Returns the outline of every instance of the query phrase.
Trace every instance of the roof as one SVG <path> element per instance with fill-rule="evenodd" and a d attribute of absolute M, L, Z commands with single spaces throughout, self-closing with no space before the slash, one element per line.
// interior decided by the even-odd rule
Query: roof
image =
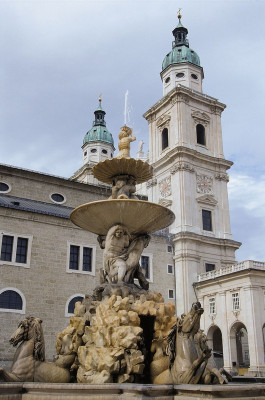
<path fill-rule="evenodd" d="M 184 45 L 176 47 L 174 47 L 171 52 L 167 54 L 163 61 L 162 66 L 162 71 L 168 67 L 169 65 L 176 64 L 186 63 L 188 62 L 198 66 L 200 66 L 200 59 L 198 55 L 195 51 Z"/>
<path fill-rule="evenodd" d="M 16 210 L 23 211 L 32 212 L 41 214 L 53 216 L 61 218 L 69 219 L 70 213 L 73 209 L 72 207 L 67 207 L 62 205 L 38 201 L 24 198 L 12 196 L 4 194 L 0 194 L 0 207 L 3 207 Z"/>

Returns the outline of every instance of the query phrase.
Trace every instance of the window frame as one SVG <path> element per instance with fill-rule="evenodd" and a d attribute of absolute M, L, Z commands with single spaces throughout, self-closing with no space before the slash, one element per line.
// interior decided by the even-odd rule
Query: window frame
<path fill-rule="evenodd" d="M 173 289 L 168 289 L 168 299 L 171 300 L 175 300 L 175 290 Z M 170 291 L 174 292 L 173 293 L 173 297 L 170 297 L 169 294 Z"/>
<path fill-rule="evenodd" d="M 55 190 L 56 191 L 51 192 L 49 195 L 50 200 L 55 204 L 60 205 L 64 204 L 65 202 L 66 204 L 67 199 L 64 193 L 60 192 L 59 192 Z M 62 196 L 64 198 L 63 201 L 57 201 L 52 198 L 52 194 L 53 196 L 54 194 L 58 194 Z"/>
<path fill-rule="evenodd" d="M 167 150 L 167 148 L 168 150 L 170 145 L 169 142 L 169 129 L 167 126 L 163 128 L 161 132 L 161 152 L 163 152 Z M 163 142 L 165 142 L 165 138 L 166 138 L 167 144 L 165 147 L 163 147 L 165 143 Z M 166 135 L 167 133 L 167 137 Z"/>
<path fill-rule="evenodd" d="M 66 272 L 71 274 L 72 273 L 83 274 L 88 275 L 95 276 L 95 272 L 96 254 L 96 245 L 80 243 L 69 241 L 67 241 L 67 251 L 66 268 Z M 84 271 L 82 270 L 83 254 L 83 249 L 84 247 L 93 249 L 92 250 L 92 254 L 91 271 Z M 78 269 L 76 270 L 72 269 L 71 270 L 69 265 L 70 261 L 70 245 L 79 247 L 79 256 Z"/>
<path fill-rule="evenodd" d="M 13 291 L 20 295 L 20 296 L 22 300 L 22 308 L 21 310 L 15 309 L 10 309 L 0 308 L 0 313 L 3 312 L 11 313 L 24 314 L 26 313 L 26 300 L 24 295 L 19 289 L 12 287 L 6 287 L 1 289 L 0 290 L 0 296 L 3 292 L 8 291 Z"/>
<path fill-rule="evenodd" d="M 201 146 L 205 148 L 206 148 L 207 143 L 206 140 L 206 132 L 205 125 L 201 124 L 203 123 L 199 123 L 195 125 L 196 129 L 196 145 Z M 198 135 L 202 135 L 203 133 L 203 140 L 204 138 L 203 142 L 205 143 L 200 143 L 198 140 Z M 203 132 L 198 132 L 198 128 L 197 128 L 198 126 L 203 127 Z M 199 129 L 201 129 L 200 127 Z"/>
<path fill-rule="evenodd" d="M 142 256 L 149 257 L 149 262 L 150 276 L 149 280 L 148 278 L 146 278 L 148 282 L 153 283 L 153 254 L 151 253 L 142 253 L 141 256 L 142 258 Z M 141 257 L 140 259 L 140 267 L 141 265 Z"/>
<path fill-rule="evenodd" d="M 213 210 L 203 207 L 205 208 L 201 208 L 201 221 L 202 231 L 205 232 L 210 233 L 214 233 L 214 223 L 213 214 Z M 203 211 L 206 211 L 210 213 L 211 219 L 211 230 L 204 229 L 203 218 Z"/>
<path fill-rule="evenodd" d="M 167 274 L 172 275 L 174 275 L 174 271 L 175 273 L 174 269 L 174 265 L 172 264 L 167 264 Z M 169 271 L 168 267 L 171 266 L 172 268 L 172 272 L 169 272 Z"/>
<path fill-rule="evenodd" d="M 73 295 L 68 298 L 65 305 L 65 317 L 71 317 L 75 315 L 73 314 L 68 312 L 68 309 L 70 301 L 76 297 L 81 297 L 85 298 L 85 295 L 80 293 L 77 293 Z"/>
<path fill-rule="evenodd" d="M 216 315 L 216 298 L 214 297 L 210 297 L 209 300 L 209 315 L 211 316 Z"/>
<path fill-rule="evenodd" d="M 205 271 L 206 273 L 211 272 L 216 270 L 216 264 L 214 263 L 205 262 Z M 207 266 L 214 266 L 214 268 L 210 269 L 207 271 Z"/>
<path fill-rule="evenodd" d="M 0 194 L 5 194 L 9 193 L 12 189 L 12 188 L 11 184 L 6 181 L 1 179 L 1 183 L 3 183 L 7 185 L 8 186 L 8 190 L 4 191 L 0 190 Z"/>
<path fill-rule="evenodd" d="M 240 295 L 239 291 L 238 291 L 231 293 L 232 303 L 232 311 L 235 312 L 239 312 L 240 310 Z M 235 304 L 236 303 L 235 299 L 238 299 L 238 306 L 236 309 Z M 237 294 L 237 298 L 236 296 Z"/>
<path fill-rule="evenodd" d="M 165 245 L 168 247 L 166 249 L 168 254 L 173 254 L 173 246 L 170 244 Z M 171 247 L 171 249 L 169 252 L 168 248 Z"/>
<path fill-rule="evenodd" d="M 25 268 L 30 268 L 31 260 L 31 256 L 32 244 L 33 236 L 31 235 L 13 233 L 1 231 L 0 234 L 0 256 L 1 258 L 2 242 L 3 236 L 12 236 L 13 238 L 13 247 L 12 252 L 11 261 L 5 261 L 0 259 L 0 265 L 8 265 L 17 266 Z M 26 239 L 28 240 L 27 253 L 27 262 L 25 263 L 16 262 L 17 248 L 18 238 Z"/>

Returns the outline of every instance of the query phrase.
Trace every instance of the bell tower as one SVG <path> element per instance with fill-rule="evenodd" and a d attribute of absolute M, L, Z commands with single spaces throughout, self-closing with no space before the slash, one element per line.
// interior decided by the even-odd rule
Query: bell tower
<path fill-rule="evenodd" d="M 173 236 L 175 252 L 174 254 L 175 268 L 177 313 L 187 312 L 191 305 L 196 299 L 192 284 L 197 281 L 197 274 L 215 269 L 219 269 L 235 262 L 235 250 L 239 248 L 241 243 L 234 241 L 231 234 L 227 184 L 229 180 L 227 172 L 233 163 L 225 159 L 223 152 L 221 120 L 221 116 L 226 106 L 217 99 L 202 93 L 203 69 L 200 65 L 200 59 L 196 52 L 190 48 L 187 37 L 188 31 L 181 23 L 181 17 L 180 12 L 178 16 L 179 21 L 177 27 L 173 31 L 174 38 L 171 51 L 165 56 L 162 66 L 161 78 L 163 87 L 163 97 L 148 110 L 144 115 L 149 125 L 149 159 L 154 169 L 154 177 L 147 185 L 149 199 L 170 208 L 176 215 L 175 221 L 170 227 L 170 232 Z"/>
<path fill-rule="evenodd" d="M 100 95 L 99 100 L 99 104 L 97 108 L 94 112 L 94 116 L 95 115 L 92 128 L 86 133 L 84 138 L 82 147 L 83 155 L 83 166 L 75 172 L 73 176 L 69 179 L 79 181 L 83 183 L 88 183 L 97 184 L 99 183 L 97 179 L 95 179 L 91 171 L 92 168 L 95 164 L 108 158 L 112 159 L 115 151 L 114 145 L 114 141 L 112 135 L 108 130 L 106 126 L 105 115 L 106 114 L 101 105 L 102 100 Z"/>

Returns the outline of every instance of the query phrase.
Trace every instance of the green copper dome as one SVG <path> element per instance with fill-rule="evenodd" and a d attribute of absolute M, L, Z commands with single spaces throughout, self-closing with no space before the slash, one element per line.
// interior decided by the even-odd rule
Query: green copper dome
<path fill-rule="evenodd" d="M 172 32 L 175 39 L 172 43 L 172 51 L 166 55 L 163 61 L 162 66 L 162 71 L 170 65 L 175 64 L 187 63 L 188 62 L 198 66 L 200 66 L 200 60 L 198 54 L 193 50 L 189 48 L 189 42 L 187 38 L 188 30 L 182 25 L 181 20 L 181 16 L 182 15 L 178 14 L 179 22 L 176 28 Z"/>
<path fill-rule="evenodd" d="M 189 62 L 198 66 L 200 66 L 200 59 L 198 55 L 195 51 L 184 45 L 173 48 L 171 52 L 167 54 L 163 61 L 162 66 L 162 71 L 172 64 L 177 64 Z"/>
<path fill-rule="evenodd" d="M 101 97 L 99 100 L 99 105 L 97 109 L 94 113 L 95 115 L 95 119 L 93 123 L 93 126 L 86 134 L 83 141 L 83 145 L 84 145 L 89 142 L 104 142 L 110 144 L 114 147 L 114 141 L 112 135 L 108 130 L 106 127 L 106 122 L 104 119 L 106 112 L 102 109 L 101 104 Z"/>

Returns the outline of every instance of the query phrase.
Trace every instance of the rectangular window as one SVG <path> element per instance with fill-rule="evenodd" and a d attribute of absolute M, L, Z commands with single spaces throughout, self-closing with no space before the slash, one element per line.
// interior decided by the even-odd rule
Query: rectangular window
<path fill-rule="evenodd" d="M 174 274 L 174 269 L 173 265 L 167 265 L 167 273 L 170 274 Z"/>
<path fill-rule="evenodd" d="M 18 237 L 17 242 L 16 258 L 16 262 L 19 263 L 26 263 L 27 261 L 27 254 L 28 244 L 28 240 L 29 239 L 25 238 Z"/>
<path fill-rule="evenodd" d="M 239 294 L 237 291 L 236 293 L 232 293 L 232 303 L 233 311 L 237 311 L 240 310 L 240 303 Z"/>
<path fill-rule="evenodd" d="M 14 238 L 13 236 L 3 235 L 2 241 L 1 254 L 1 260 L 4 261 L 12 261 L 13 245 Z"/>
<path fill-rule="evenodd" d="M 174 294 L 174 290 L 172 289 L 168 289 L 168 298 L 170 299 L 174 299 L 175 298 Z"/>
<path fill-rule="evenodd" d="M 205 268 L 206 272 L 209 272 L 215 270 L 215 264 L 213 264 L 205 263 Z"/>
<path fill-rule="evenodd" d="M 83 271 L 87 271 L 91 272 L 92 270 L 92 248 L 84 247 L 83 250 L 83 265 L 82 267 Z"/>
<path fill-rule="evenodd" d="M 216 313 L 216 305 L 215 298 L 210 298 L 209 301 L 209 311 L 210 315 L 215 315 Z"/>
<path fill-rule="evenodd" d="M 167 247 L 167 251 L 168 253 L 172 253 L 172 249 L 173 250 L 171 245 L 168 245 Z"/>
<path fill-rule="evenodd" d="M 68 242 L 67 265 L 67 272 L 71 272 L 95 275 L 95 262 L 96 246 L 86 246 L 74 244 Z"/>
<path fill-rule="evenodd" d="M 30 265 L 30 256 L 32 241 L 32 236 L 23 237 L 17 234 L 10 234 L 0 233 L 0 264 L 9 264 L 26 267 L 27 269 Z"/>
<path fill-rule="evenodd" d="M 149 258 L 150 257 L 142 255 L 144 256 L 141 256 L 141 268 L 145 271 L 145 275 L 146 279 L 150 279 L 150 265 Z"/>
<path fill-rule="evenodd" d="M 207 210 L 202 210 L 202 216 L 203 230 L 210 231 L 212 231 L 212 220 L 211 211 Z"/>
<path fill-rule="evenodd" d="M 70 256 L 69 265 L 69 269 L 76 270 L 78 270 L 79 264 L 79 252 L 80 248 L 79 246 L 71 245 L 70 248 Z"/>

